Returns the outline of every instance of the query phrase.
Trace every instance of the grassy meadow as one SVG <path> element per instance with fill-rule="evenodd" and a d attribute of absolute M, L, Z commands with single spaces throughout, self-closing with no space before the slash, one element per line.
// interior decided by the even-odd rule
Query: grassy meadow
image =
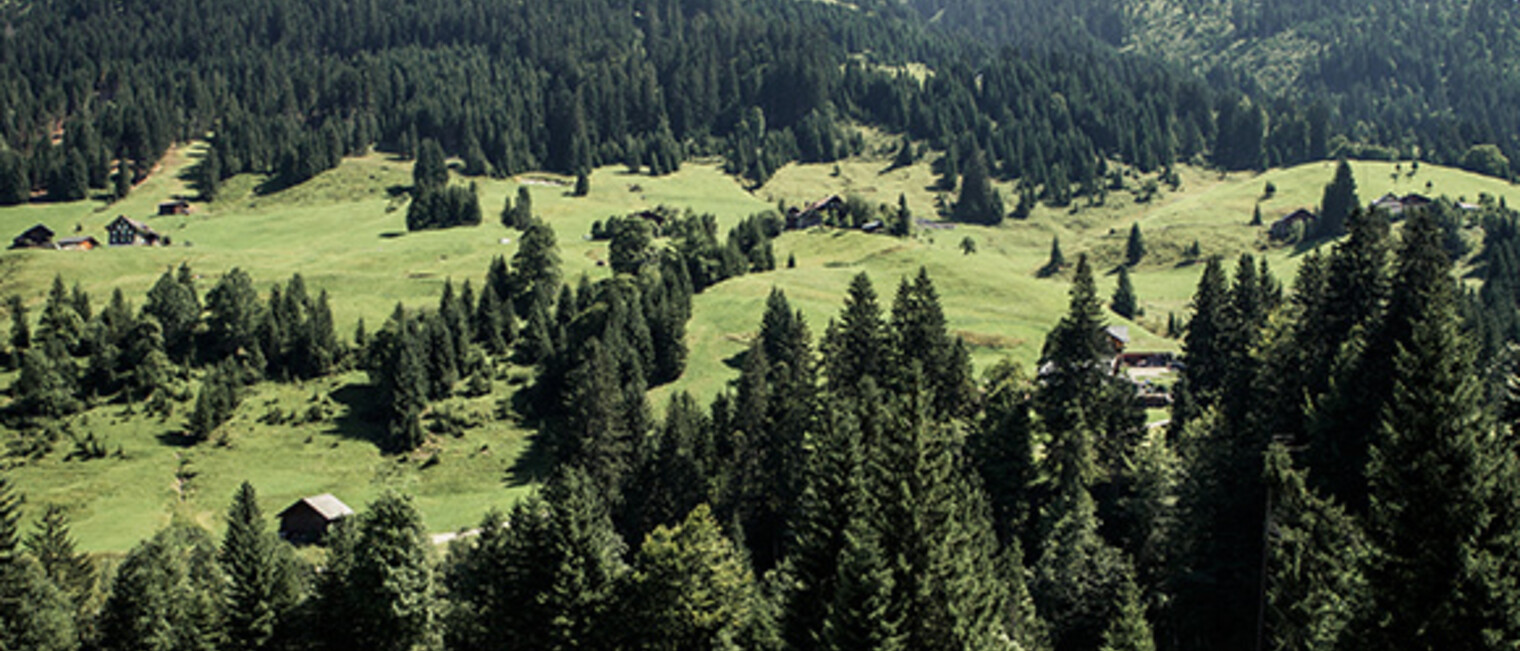
<path fill-rule="evenodd" d="M 171 151 L 158 171 L 118 204 L 89 201 L 0 208 L 0 232 L 17 234 L 38 222 L 65 236 L 79 231 L 105 241 L 104 225 L 120 214 L 143 220 L 175 242 L 163 248 L 108 248 L 89 252 L 11 251 L 0 253 L 0 295 L 17 294 L 38 308 L 55 273 L 89 291 L 98 308 L 119 287 L 136 306 L 163 270 L 187 262 L 200 277 L 202 293 L 230 268 L 242 267 L 264 288 L 300 272 L 312 290 L 328 290 L 341 335 L 348 335 L 361 317 L 373 331 L 399 302 L 418 307 L 433 305 L 445 280 L 480 282 L 493 255 L 512 256 L 518 234 L 496 221 L 505 199 L 528 187 L 536 212 L 557 230 L 565 278 L 604 276 L 607 243 L 586 240 L 593 221 L 662 204 L 716 214 L 723 229 L 751 213 L 840 193 L 894 206 L 901 194 L 918 216 L 933 216 L 937 198 L 928 162 L 890 171 L 885 151 L 835 164 L 789 165 L 753 191 L 721 172 L 717 161 L 688 163 L 678 173 L 655 179 L 608 166 L 593 173 L 589 197 L 570 197 L 568 179 L 545 174 L 476 181 L 486 221 L 479 227 L 406 234 L 405 203 L 390 192 L 410 184 L 410 163 L 379 154 L 353 159 L 303 184 L 268 195 L 258 192 L 259 177 L 243 176 L 226 181 L 216 202 L 196 203 L 191 216 L 153 217 L 158 201 L 192 194 L 182 177 L 202 152 L 194 145 Z M 951 329 L 971 343 L 978 369 L 1004 356 L 1032 366 L 1047 331 L 1064 311 L 1069 274 L 1036 278 L 1057 235 L 1069 262 L 1085 251 L 1098 262 L 1100 294 L 1111 294 L 1129 227 L 1139 222 L 1150 253 L 1132 275 L 1145 315 L 1131 326 L 1133 350 L 1175 350 L 1178 343 L 1161 337 L 1168 312 L 1184 313 L 1201 266 L 1184 262 L 1181 251 L 1196 239 L 1205 255 L 1261 252 L 1286 284 L 1303 253 L 1291 248 L 1268 248 L 1263 228 L 1247 225 L 1258 202 L 1267 223 L 1299 207 L 1314 207 L 1334 165 L 1324 162 L 1257 174 L 1228 174 L 1183 167 L 1181 186 L 1140 204 L 1126 191 L 1111 192 L 1104 205 L 1055 210 L 1042 206 L 1027 220 L 993 228 L 968 226 L 920 231 L 907 240 L 824 228 L 787 233 L 776 242 L 777 271 L 729 280 L 698 296 L 688 330 L 689 364 L 682 379 L 650 392 L 657 411 L 674 390 L 710 397 L 737 373 L 728 363 L 754 337 L 767 294 L 778 287 L 807 318 L 816 341 L 839 308 L 850 277 L 867 271 L 887 307 L 899 280 L 925 266 L 937 284 Z M 474 414 L 482 424 L 459 438 L 442 437 L 415 455 L 382 456 L 368 438 L 381 424 L 363 421 L 365 376 L 353 372 L 303 384 L 256 386 L 225 430 L 227 443 L 179 447 L 166 434 L 182 428 L 192 403 L 180 403 L 170 419 L 144 416 L 121 405 L 106 405 L 68 419 L 66 427 L 80 436 L 92 432 L 123 457 L 69 462 L 67 436 L 50 455 L 8 471 L 28 497 L 28 515 L 47 502 L 69 505 L 82 547 L 96 552 L 121 552 L 174 517 L 190 517 L 217 531 L 221 513 L 239 481 L 252 480 L 270 514 L 303 495 L 331 492 L 358 509 L 388 486 L 413 494 L 432 531 L 471 527 L 491 507 L 507 507 L 532 486 L 538 462 L 525 456 L 532 434 L 496 407 L 523 379 L 521 369 L 484 398 L 450 400 L 449 408 Z M 1392 190 L 1475 199 L 1482 193 L 1520 201 L 1520 191 L 1503 181 L 1425 164 L 1412 176 L 1406 164 L 1353 163 L 1363 203 Z M 963 255 L 959 242 L 973 238 L 978 252 Z M 1261 198 L 1268 180 L 1278 188 L 1270 199 Z M 289 419 L 316 408 L 324 417 Z"/>

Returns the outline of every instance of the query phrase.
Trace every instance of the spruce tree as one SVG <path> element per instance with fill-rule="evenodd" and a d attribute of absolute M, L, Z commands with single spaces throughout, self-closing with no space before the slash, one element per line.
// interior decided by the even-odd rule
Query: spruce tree
<path fill-rule="evenodd" d="M 517 198 L 513 211 L 513 226 L 520 230 L 527 230 L 534 221 L 534 216 L 532 208 L 532 196 L 527 186 L 523 185 L 518 187 Z"/>
<path fill-rule="evenodd" d="M 1036 494 L 1039 476 L 1036 458 L 1037 444 L 1031 410 L 1032 383 L 1012 361 L 1002 360 L 988 370 L 985 386 L 984 415 L 980 428 L 972 433 L 968 441 L 968 448 L 975 462 L 988 496 L 998 536 L 1005 546 L 1022 541 L 1024 548 L 1036 548 L 1035 523 L 1039 506 Z"/>
<path fill-rule="evenodd" d="M 902 612 L 894 612 L 891 599 L 894 586 L 888 560 L 875 540 L 876 533 L 865 525 L 865 518 L 857 518 L 844 534 L 844 544 L 839 554 L 837 578 L 838 588 L 832 600 L 826 603 L 822 611 L 822 628 L 816 648 L 831 651 L 844 651 L 858 649 L 873 649 L 883 651 L 895 651 L 906 649 L 904 637 L 900 631 Z M 814 648 L 812 643 L 797 648 Z"/>
<path fill-rule="evenodd" d="M 867 379 L 859 389 L 861 398 L 839 398 L 835 408 L 825 413 L 815 444 L 809 452 L 804 474 L 804 486 L 798 505 L 788 525 L 794 538 L 784 571 L 789 580 L 785 585 L 782 625 L 783 637 L 792 648 L 810 648 L 824 635 L 827 606 L 834 603 L 842 573 L 840 556 L 846 545 L 846 528 L 867 523 L 862 511 L 869 499 L 863 492 L 863 454 L 860 424 L 854 414 L 868 400 L 882 399 L 873 380 Z M 849 597 L 848 609 L 861 607 L 857 600 L 874 598 L 857 594 Z M 834 626 L 860 627 L 869 625 L 866 621 L 836 622 Z M 848 580 L 873 581 L 877 579 L 856 575 Z M 866 538 L 872 535 L 869 531 L 856 531 L 856 537 Z M 851 571 L 873 573 L 876 568 L 859 568 Z M 838 614 L 842 618 L 854 617 L 856 612 Z M 858 540 L 857 544 L 874 544 L 874 540 Z"/>
<path fill-rule="evenodd" d="M 1264 629 L 1272 649 L 1342 648 L 1355 632 L 1350 625 L 1365 613 L 1372 597 L 1363 571 L 1373 552 L 1360 523 L 1348 516 L 1342 507 L 1311 492 L 1302 471 L 1294 468 L 1286 446 L 1275 443 L 1268 448 L 1264 478 L 1271 501 L 1266 568 L 1268 575 Z"/>
<path fill-rule="evenodd" d="M 135 651 L 141 649 L 214 649 L 221 645 L 223 638 L 222 602 L 226 580 L 217 561 L 216 546 L 208 533 L 193 524 L 177 521 L 136 546 L 121 562 L 98 621 L 99 647 L 104 651 Z"/>
<path fill-rule="evenodd" d="M 1184 360 L 1186 365 L 1177 389 L 1177 403 L 1174 408 L 1172 432 L 1180 432 L 1182 426 L 1202 409 L 1216 400 L 1225 380 L 1228 352 L 1225 346 L 1228 295 L 1227 278 L 1219 258 L 1211 257 L 1207 262 L 1192 300 L 1193 316 L 1189 319 L 1184 341 Z"/>
<path fill-rule="evenodd" d="M 359 648 L 398 651 L 436 650 L 442 647 L 438 618 L 439 604 L 429 554 L 431 545 L 419 513 L 408 498 L 387 491 L 353 522 L 344 524 L 346 540 L 336 541 L 331 550 L 328 571 L 324 574 L 318 596 L 321 611 L 333 617 L 322 627 L 334 648 Z"/>
<path fill-rule="evenodd" d="M 1481 384 L 1473 369 L 1471 350 L 1458 328 L 1454 282 L 1442 272 L 1421 277 L 1423 282 L 1400 288 L 1417 307 L 1408 316 L 1408 337 L 1394 343 L 1393 391 L 1382 415 L 1380 432 L 1371 449 L 1367 473 L 1370 496 L 1368 535 L 1379 549 L 1369 574 L 1373 598 L 1373 643 L 1404 648 L 1481 648 L 1499 639 L 1520 639 L 1520 624 L 1513 615 L 1520 596 L 1512 578 L 1520 571 L 1520 552 L 1514 542 L 1520 534 L 1520 474 L 1512 438 L 1496 436 L 1481 406 Z M 1424 259 L 1447 261 L 1433 237 L 1414 237 L 1405 245 L 1401 265 Z"/>
<path fill-rule="evenodd" d="M 36 530 L 26 538 L 25 545 L 38 562 L 44 574 L 81 609 L 90 596 L 95 585 L 95 569 L 87 554 L 76 550 L 75 541 L 70 533 L 69 518 L 64 508 L 56 504 L 49 504 L 36 522 Z"/>
<path fill-rule="evenodd" d="M 1145 255 L 1147 251 L 1141 231 L 1138 222 L 1132 225 L 1126 244 L 1125 254 L 1126 266 L 1132 266 L 1137 265 Z"/>
<path fill-rule="evenodd" d="M 1320 214 L 1314 224 L 1314 238 L 1329 238 L 1338 237 L 1346 232 L 1347 221 L 1350 215 L 1360 207 L 1356 191 L 1356 183 L 1347 159 L 1341 158 L 1338 163 L 1332 181 L 1325 186 L 1320 203 Z"/>
<path fill-rule="evenodd" d="M 1067 264 L 1061 249 L 1058 236 L 1052 238 L 1051 247 L 1049 257 L 1045 265 L 1040 269 L 1038 274 L 1042 277 L 1053 275 L 1060 272 Z"/>
<path fill-rule="evenodd" d="M 219 561 L 227 577 L 225 600 L 226 628 L 225 648 L 231 651 L 252 651 L 269 647 L 283 618 L 288 614 L 298 595 L 292 580 L 290 569 L 293 558 L 289 556 L 287 548 L 269 531 L 252 485 L 246 481 L 240 485 L 226 514 L 227 529 L 219 551 Z"/>
<path fill-rule="evenodd" d="M 45 651 L 70 651 L 79 647 L 75 621 L 76 611 L 39 564 L 30 556 L 22 553 L 18 526 L 23 498 L 14 489 L 8 476 L 0 475 L 0 648 Z"/>
<path fill-rule="evenodd" d="M 880 385 L 890 364 L 891 345 L 874 288 L 868 276 L 863 272 L 853 277 L 847 290 L 844 307 L 838 322 L 831 322 L 823 341 L 824 367 L 829 389 L 836 395 L 850 395 L 858 392 L 860 382 L 871 376 Z"/>
<path fill-rule="evenodd" d="M 126 197 L 131 192 L 133 179 L 129 162 L 124 158 L 119 160 L 113 180 L 113 195 L 116 201 Z"/>
<path fill-rule="evenodd" d="M 442 189 L 448 182 L 448 171 L 443 150 L 437 141 L 430 138 L 422 141 L 413 168 L 413 184 L 416 197 L 420 197 L 430 191 Z"/>
<path fill-rule="evenodd" d="M 1111 300 L 1111 307 L 1116 314 L 1127 319 L 1132 320 L 1136 317 L 1138 308 L 1136 295 L 1131 281 L 1127 266 L 1120 267 L 1116 289 Z"/>
<path fill-rule="evenodd" d="M 952 216 L 956 221 L 994 226 L 1001 223 L 1004 217 L 1004 208 L 1002 199 L 998 192 L 991 184 L 985 158 L 979 148 L 973 151 L 961 182 L 960 192 L 952 210 Z"/>
<path fill-rule="evenodd" d="M 27 175 L 26 164 L 21 155 L 7 148 L 0 151 L 0 205 L 19 205 L 29 201 L 32 185 Z"/>
<path fill-rule="evenodd" d="M 721 532 L 706 504 L 696 508 L 675 528 L 658 527 L 646 538 L 633 560 L 631 574 L 622 595 L 631 625 L 628 631 L 632 648 L 661 648 L 684 649 L 717 648 L 737 635 L 750 618 L 756 588 L 753 576 L 739 551 Z"/>
<path fill-rule="evenodd" d="M 577 197 L 583 197 L 588 195 L 590 191 L 590 182 L 589 177 L 583 170 L 577 173 L 574 188 L 572 194 Z"/>
<path fill-rule="evenodd" d="M 1155 643 L 1153 635 L 1145 614 L 1145 608 L 1140 598 L 1140 592 L 1133 579 L 1126 576 L 1120 591 L 1120 599 L 1115 616 L 1104 633 L 1101 651 L 1154 651 Z"/>
<path fill-rule="evenodd" d="M 14 294 L 7 297 L 6 302 L 11 321 L 9 340 L 13 356 L 18 356 L 32 345 L 32 333 L 27 308 L 19 295 Z"/>

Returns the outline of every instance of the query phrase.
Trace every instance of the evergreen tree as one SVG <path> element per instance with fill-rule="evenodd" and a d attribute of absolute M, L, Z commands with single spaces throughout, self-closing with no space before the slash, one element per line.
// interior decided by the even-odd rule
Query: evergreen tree
<path fill-rule="evenodd" d="M 1054 504 L 1043 553 L 1034 566 L 1032 592 L 1038 610 L 1050 625 L 1054 649 L 1060 651 L 1098 648 L 1105 638 L 1105 630 L 1121 618 L 1125 584 L 1133 587 L 1132 570 L 1122 553 L 1106 544 L 1098 534 L 1099 525 L 1094 504 L 1085 486 L 1061 481 L 1057 490 L 1061 492 Z"/>
<path fill-rule="evenodd" d="M 1137 265 L 1146 254 L 1146 248 L 1143 237 L 1138 222 L 1133 224 L 1128 237 L 1125 253 L 1126 265 L 1131 266 Z"/>
<path fill-rule="evenodd" d="M 36 530 L 25 539 L 26 547 L 36 559 L 47 578 L 74 602 L 81 609 L 93 591 L 95 584 L 95 569 L 87 554 L 76 550 L 75 541 L 71 535 L 69 518 L 64 508 L 56 504 L 49 504 L 36 522 Z"/>
<path fill-rule="evenodd" d="M 1141 601 L 1139 591 L 1133 580 L 1126 577 L 1120 592 L 1120 600 L 1115 617 L 1104 634 L 1101 651 L 1155 651 L 1155 642 L 1151 629 L 1145 615 L 1145 609 Z"/>
<path fill-rule="evenodd" d="M 45 351 L 34 347 L 27 350 L 22 356 L 20 373 L 13 386 L 15 405 L 22 414 L 51 418 L 55 418 L 72 413 L 80 406 L 74 394 L 73 362 L 61 350 Z"/>
<path fill-rule="evenodd" d="M 1171 432 L 1179 432 L 1184 424 L 1205 406 L 1213 403 L 1224 384 L 1227 370 L 1227 353 L 1224 340 L 1226 330 L 1228 291 L 1226 274 L 1218 257 L 1211 257 L 1207 262 L 1192 300 L 1193 316 L 1189 319 L 1184 340 L 1184 360 L 1186 364 L 1177 390 L 1177 399 Z"/>
<path fill-rule="evenodd" d="M 45 345 L 55 342 L 63 349 L 70 352 L 78 351 L 84 333 L 85 319 L 81 317 L 65 288 L 61 275 L 56 274 L 38 323 L 36 334 L 37 340 Z"/>
<path fill-rule="evenodd" d="M 249 651 L 268 648 L 283 617 L 287 615 L 299 595 L 290 575 L 293 558 L 288 553 L 288 548 L 269 532 L 252 485 L 245 481 L 238 489 L 226 514 L 227 530 L 220 547 L 219 560 L 228 580 L 225 599 L 226 625 L 226 648 L 235 651 Z"/>
<path fill-rule="evenodd" d="M 959 195 L 952 211 L 952 217 L 957 221 L 994 226 L 1001 223 L 1004 217 L 1004 208 L 1002 199 L 998 192 L 991 184 L 985 159 L 980 149 L 975 149 L 971 155 L 962 180 Z"/>
<path fill-rule="evenodd" d="M 847 290 L 844 307 L 838 322 L 832 322 L 823 339 L 824 367 L 828 388 L 836 395 L 851 395 L 858 392 L 860 383 L 867 377 L 874 377 L 878 385 L 886 379 L 885 374 L 891 364 L 890 355 L 892 348 L 874 288 L 867 274 L 863 272 L 853 277 Z"/>
<path fill-rule="evenodd" d="M 997 533 L 1005 546 L 1022 540 L 1023 547 L 1036 548 L 1035 521 L 1038 514 L 1036 449 L 1035 428 L 1031 413 L 1032 384 L 1012 361 L 1002 360 L 986 372 L 984 414 L 980 428 L 969 439 L 968 446 L 987 492 Z"/>
<path fill-rule="evenodd" d="M 1369 536 L 1380 549 L 1369 574 L 1375 617 L 1372 643 L 1405 648 L 1482 648 L 1500 639 L 1520 639 L 1520 624 L 1513 615 L 1520 596 L 1513 579 L 1520 567 L 1520 551 L 1513 543 L 1520 534 L 1520 472 L 1511 438 L 1495 436 L 1481 406 L 1481 383 L 1472 370 L 1471 352 L 1458 329 L 1454 283 L 1445 273 L 1419 274 L 1409 269 L 1420 260 L 1439 261 L 1438 270 L 1450 269 L 1436 238 L 1414 234 L 1401 254 L 1402 276 L 1423 281 L 1398 288 L 1409 293 L 1408 335 L 1394 342 L 1393 393 L 1383 412 L 1380 434 L 1372 446 L 1367 472 L 1370 493 Z"/>
<path fill-rule="evenodd" d="M 189 523 L 177 521 L 130 551 L 119 567 L 98 621 L 99 647 L 105 651 L 136 651 L 145 649 L 163 651 L 189 649 L 210 651 L 223 645 L 223 611 L 221 606 L 226 580 L 218 564 L 215 544 L 207 532 Z"/>
<path fill-rule="evenodd" d="M 1348 218 L 1360 205 L 1356 190 L 1356 183 L 1347 159 L 1341 158 L 1338 163 L 1332 181 L 1325 186 L 1320 204 L 1320 214 L 1315 222 L 1314 238 L 1329 238 L 1338 237 L 1346 232 Z"/>
<path fill-rule="evenodd" d="M 1039 270 L 1038 274 L 1042 277 L 1053 275 L 1057 273 L 1067 266 L 1066 262 L 1059 243 L 1058 236 L 1052 238 L 1050 253 L 1049 257 L 1045 265 Z"/>
<path fill-rule="evenodd" d="M 331 546 L 328 566 L 318 590 L 318 606 L 326 622 L 322 627 L 330 648 L 355 648 L 400 651 L 435 650 L 441 648 L 441 633 L 438 620 L 439 604 L 429 555 L 430 543 L 421 518 L 410 499 L 387 491 L 352 523 L 345 523 Z"/>
<path fill-rule="evenodd" d="M 751 616 L 752 601 L 756 600 L 754 579 L 738 550 L 720 531 L 705 503 L 695 508 L 680 525 L 673 528 L 657 527 L 644 541 L 633 561 L 623 599 L 630 621 L 630 647 L 637 648 L 699 649 L 721 647 L 725 641 L 735 638 Z"/>
<path fill-rule="evenodd" d="M 1285 445 L 1274 444 L 1268 449 L 1265 467 L 1265 479 L 1272 504 L 1266 561 L 1268 577 L 1264 628 L 1271 648 L 1284 650 L 1342 648 L 1355 632 L 1350 628 L 1354 620 L 1365 613 L 1371 598 L 1364 571 L 1372 551 L 1360 524 L 1337 505 L 1314 494 L 1307 485 L 1303 472 L 1294 468 Z"/>
<path fill-rule="evenodd" d="M 10 336 L 9 341 L 13 355 L 18 355 L 32 346 L 31 328 L 26 307 L 20 296 L 13 294 L 6 298 L 7 310 L 10 314 L 11 319 Z"/>
<path fill-rule="evenodd" d="M 588 195 L 590 191 L 590 183 L 589 176 L 583 171 L 579 171 L 577 175 L 572 195 L 578 197 L 583 197 Z"/>
<path fill-rule="evenodd" d="M 528 187 L 524 185 L 518 186 L 517 200 L 513 210 L 514 227 L 520 230 L 526 230 L 534 223 L 534 216 L 532 208 L 532 197 Z"/>
<path fill-rule="evenodd" d="M 621 562 L 622 544 L 614 531 L 602 495 L 577 470 L 567 468 L 546 484 L 544 493 L 519 501 L 505 521 L 488 516 L 482 524 L 480 535 L 470 542 L 448 578 L 450 588 L 481 628 L 470 633 L 461 649 L 497 649 L 507 640 L 515 647 L 554 650 L 578 648 L 611 648 L 623 631 L 608 625 L 614 612 L 614 587 L 625 570 Z"/>
<path fill-rule="evenodd" d="M 201 309 L 193 290 L 176 280 L 173 274 L 166 270 L 149 291 L 142 312 L 155 318 L 161 328 L 165 351 L 171 358 L 182 362 L 187 361 L 193 356 L 195 331 L 201 317 Z"/>
<path fill-rule="evenodd" d="M 417 154 L 413 169 L 413 182 L 414 192 L 418 198 L 429 191 L 441 189 L 447 185 L 449 176 L 444 154 L 442 148 L 436 140 L 425 138 L 422 142 Z"/>
<path fill-rule="evenodd" d="M 1116 290 L 1111 300 L 1111 307 L 1116 314 L 1130 320 L 1134 320 L 1138 311 L 1136 295 L 1131 281 L 1127 266 L 1120 266 Z"/>
<path fill-rule="evenodd" d="M 892 608 L 893 580 L 889 565 L 864 518 L 857 518 L 844 534 L 844 545 L 839 554 L 838 571 L 838 588 L 833 600 L 827 603 L 824 609 L 821 634 L 817 648 L 832 651 L 867 649 L 894 651 L 907 648 L 899 628 L 902 615 Z"/>
<path fill-rule="evenodd" d="M 32 186 L 27 174 L 25 161 L 20 154 L 8 149 L 0 149 L 0 205 L 19 205 L 29 201 Z"/>
<path fill-rule="evenodd" d="M 1062 449 L 1065 445 L 1062 441 L 1071 436 L 1091 436 L 1085 429 L 1099 422 L 1097 408 L 1107 371 L 1102 361 L 1104 354 L 1104 327 L 1090 264 L 1084 255 L 1079 257 L 1070 294 L 1069 310 L 1047 336 L 1041 358 L 1041 368 L 1047 368 L 1036 399 L 1036 405 L 1047 432 L 1052 436 L 1051 449 Z M 1081 478 L 1084 485 L 1095 478 L 1094 460 L 1085 453 L 1071 456 L 1048 453 L 1047 459 L 1062 464 L 1057 474 Z M 1090 440 L 1085 447 L 1091 452 Z"/>
<path fill-rule="evenodd" d="M 131 192 L 133 179 L 129 163 L 125 158 L 119 160 L 113 179 L 113 195 L 116 201 L 126 197 Z"/>
<path fill-rule="evenodd" d="M 534 303 L 543 303 L 546 307 L 551 305 L 560 288 L 561 278 L 559 254 L 554 230 L 543 220 L 534 219 L 524 230 L 518 249 L 511 262 L 511 267 L 515 270 L 511 295 L 515 300 L 517 313 L 526 320 Z M 520 209 L 523 205 L 521 197 L 518 205 Z"/>
<path fill-rule="evenodd" d="M 8 477 L 0 474 L 0 648 L 46 651 L 70 651 L 79 647 L 75 623 L 75 610 L 36 561 L 21 552 L 18 524 L 23 497 L 16 493 Z"/>

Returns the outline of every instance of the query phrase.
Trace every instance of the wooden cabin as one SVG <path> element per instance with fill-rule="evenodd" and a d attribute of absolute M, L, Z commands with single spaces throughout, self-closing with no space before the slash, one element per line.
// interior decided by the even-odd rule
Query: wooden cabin
<path fill-rule="evenodd" d="M 112 246 L 127 246 L 140 245 L 151 246 L 159 244 L 162 239 L 155 231 L 142 222 L 123 216 L 119 216 L 105 227 L 108 233 L 108 243 Z"/>
<path fill-rule="evenodd" d="M 54 231 L 46 226 L 39 223 L 28 229 L 13 239 L 12 249 L 37 248 L 51 248 L 53 244 Z"/>
<path fill-rule="evenodd" d="M 1294 224 L 1303 223 L 1306 231 L 1317 218 L 1315 214 L 1306 209 L 1300 208 L 1272 223 L 1268 230 L 1272 238 L 1286 241 L 1292 234 Z"/>
<path fill-rule="evenodd" d="M 187 215 L 191 212 L 191 205 L 188 201 L 182 200 L 171 200 L 158 203 L 158 216 Z"/>
<path fill-rule="evenodd" d="M 299 544 L 321 543 L 331 525 L 344 518 L 354 515 L 354 511 L 330 493 L 316 496 L 303 498 L 278 514 L 280 521 L 279 535 L 282 539 Z"/>

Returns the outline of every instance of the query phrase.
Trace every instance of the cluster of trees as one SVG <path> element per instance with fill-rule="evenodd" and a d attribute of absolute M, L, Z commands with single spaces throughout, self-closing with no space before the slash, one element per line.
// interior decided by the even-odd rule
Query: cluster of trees
<path fill-rule="evenodd" d="M 413 167 L 412 200 L 408 208 L 406 223 L 409 231 L 480 225 L 482 216 L 475 184 L 465 187 L 448 185 L 449 175 L 443 151 L 436 141 L 429 139 L 423 141 Z"/>
<path fill-rule="evenodd" d="M 559 5 L 458 0 L 422 7 L 413 0 L 346 2 L 317 11 L 292 0 L 204 5 L 179 1 L 126 8 L 81 1 L 66 12 L 3 11 L 14 32 L 0 56 L 6 110 L 0 130 L 0 203 L 25 202 L 35 188 L 63 200 L 109 185 L 116 169 L 118 195 L 149 170 L 170 142 L 214 135 L 197 182 L 209 198 L 226 176 L 247 172 L 270 175 L 268 190 L 299 182 L 374 144 L 413 157 L 432 155 L 431 142 L 464 160 L 464 173 L 506 175 L 537 168 L 582 176 L 594 165 L 619 163 L 658 175 L 675 171 L 687 155 L 723 154 L 729 171 L 761 183 L 787 161 L 830 161 L 863 151 L 854 123 L 869 123 L 945 151 L 956 170 L 983 164 L 994 178 L 1020 180 L 1020 191 L 1062 206 L 1083 195 L 1102 201 L 1112 161 L 1147 172 L 1203 157 L 1226 169 L 1258 168 L 1377 149 L 1507 174 L 1519 154 L 1507 128 L 1513 90 L 1498 53 L 1454 56 L 1446 43 L 1473 49 L 1472 29 L 1494 44 L 1512 41 L 1513 20 L 1471 21 L 1508 12 L 1439 2 L 1428 18 L 1400 5 L 1347 28 L 1317 6 L 1303 16 L 1345 57 L 1326 57 L 1291 90 L 1270 97 L 1240 74 L 1199 77 L 1112 47 L 1128 33 L 1129 12 L 1085 0 L 1060 3 L 917 2 L 912 7 L 876 2 L 868 13 L 825 4 L 640 2 L 635 9 L 618 0 L 578 0 L 570 20 Z M 1424 29 L 1431 19 L 1443 38 L 1405 38 L 1423 45 L 1414 52 L 1390 47 L 1386 29 Z M 979 192 L 964 205 L 965 218 L 986 220 L 1001 212 Z M 997 50 L 961 30 L 1014 37 L 1022 47 Z M 921 82 L 894 67 L 919 62 L 935 71 Z M 1429 91 L 1388 97 L 1386 89 L 1411 85 Z M 1463 75 L 1434 75 L 1456 63 Z M 1383 84 L 1396 70 L 1412 79 Z"/>
<path fill-rule="evenodd" d="M 1002 362 L 975 381 L 966 344 L 949 333 L 935 288 L 925 273 L 901 281 L 887 309 L 864 273 L 851 281 L 843 308 L 818 339 L 780 291 L 772 292 L 738 378 L 706 408 L 676 393 L 659 420 L 651 416 L 642 390 L 659 366 L 656 338 L 638 311 L 682 275 L 678 258 L 575 290 L 499 274 L 533 312 L 537 294 L 558 294 L 539 373 L 541 403 L 556 395 L 559 418 L 542 432 L 557 468 L 542 490 L 435 559 L 420 519 L 407 500 L 390 494 L 332 532 L 324 571 L 312 573 L 269 537 L 248 487 L 235 498 L 222 548 L 192 525 L 177 523 L 128 554 L 102 602 L 73 617 L 66 582 L 32 567 L 66 555 L 15 551 L 15 499 L 0 485 L 2 597 L 26 607 L 0 610 L 0 634 L 26 648 L 76 648 L 80 635 L 101 649 L 138 648 L 165 634 L 200 648 L 491 648 L 505 641 L 534 648 L 1108 649 L 1325 648 L 1478 648 L 1517 637 L 1520 483 L 1513 399 L 1485 382 L 1459 312 L 1462 296 L 1438 218 L 1422 210 L 1409 218 L 1396 244 L 1382 215 L 1354 213 L 1346 240 L 1306 260 L 1288 293 L 1248 254 L 1229 275 L 1218 258 L 1208 260 L 1195 293 L 1174 420 L 1164 431 L 1147 428 L 1130 383 L 1110 372 L 1101 306 L 1086 256 L 1076 260 L 1068 312 L 1047 336 L 1037 376 Z"/>
<path fill-rule="evenodd" d="M 28 428 L 103 401 L 147 402 L 149 408 L 170 415 L 174 402 L 188 396 L 187 384 L 194 369 L 204 369 L 201 394 L 189 427 L 192 437 L 203 438 L 232 412 L 240 388 L 261 378 L 281 380 L 320 377 L 345 364 L 349 351 L 335 336 L 326 290 L 313 297 L 298 273 L 284 285 L 272 285 L 267 298 L 260 296 L 246 272 L 235 268 L 226 274 L 202 297 L 191 269 L 183 264 L 176 270 L 166 270 L 150 290 L 142 307 L 135 310 L 118 288 L 104 308 L 95 312 L 89 295 L 77 286 L 69 292 L 60 277 L 56 277 L 33 330 L 25 304 L 14 296 L 7 302 L 12 322 L 6 355 L 10 365 L 21 370 L 11 390 L 15 399 L 7 414 L 15 425 Z"/>

